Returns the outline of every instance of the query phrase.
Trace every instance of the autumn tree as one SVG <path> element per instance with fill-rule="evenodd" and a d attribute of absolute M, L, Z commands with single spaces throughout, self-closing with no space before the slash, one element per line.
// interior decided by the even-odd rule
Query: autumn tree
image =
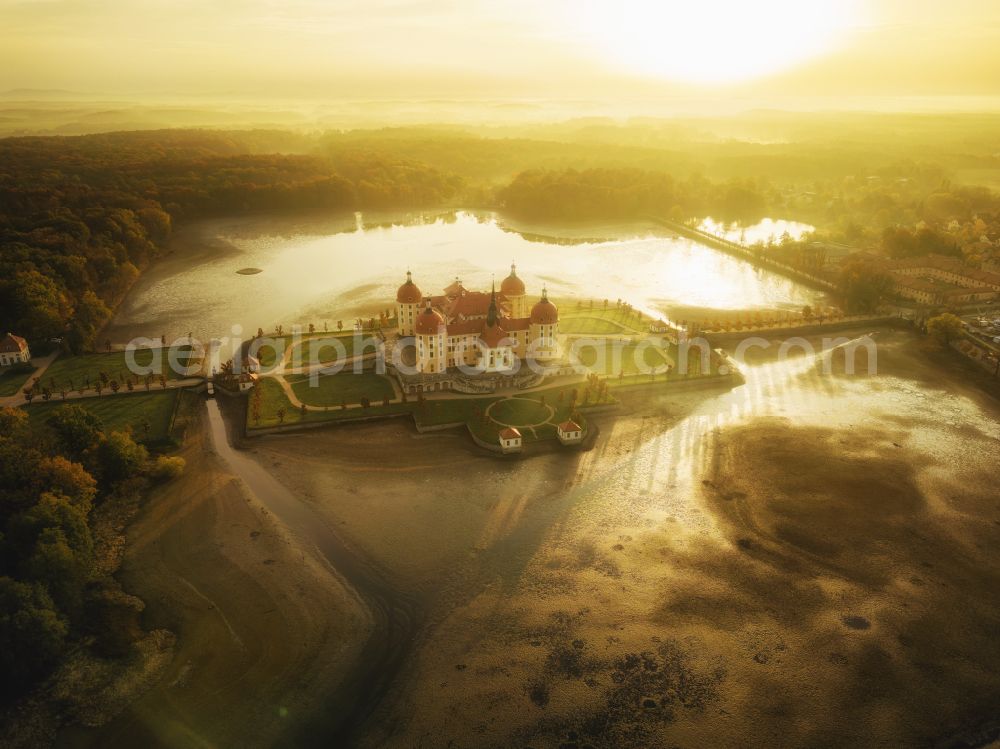
<path fill-rule="evenodd" d="M 964 328 L 962 321 L 959 317 L 951 313 L 943 313 L 931 318 L 927 322 L 927 332 L 938 341 L 946 345 L 961 336 Z"/>

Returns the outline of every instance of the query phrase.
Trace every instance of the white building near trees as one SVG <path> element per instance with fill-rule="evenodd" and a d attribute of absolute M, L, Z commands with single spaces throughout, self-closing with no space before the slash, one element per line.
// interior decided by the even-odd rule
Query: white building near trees
<path fill-rule="evenodd" d="M 28 363 L 31 358 L 30 350 L 25 339 L 8 332 L 0 342 L 0 366 L 12 366 L 18 364 Z"/>

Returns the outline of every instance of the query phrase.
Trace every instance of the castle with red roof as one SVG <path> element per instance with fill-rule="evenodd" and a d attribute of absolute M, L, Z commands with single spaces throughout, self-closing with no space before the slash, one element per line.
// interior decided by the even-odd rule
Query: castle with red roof
<path fill-rule="evenodd" d="M 399 336 L 414 338 L 417 372 L 438 376 L 453 367 L 473 367 L 484 373 L 503 373 L 516 370 L 521 362 L 528 359 L 543 363 L 554 361 L 561 356 L 557 340 L 559 318 L 557 307 L 550 301 L 544 288 L 540 299 L 529 309 L 525 286 L 512 263 L 510 275 L 501 282 L 499 291 L 494 287 L 488 292 L 467 290 L 457 278 L 438 296 L 424 296 L 408 271 L 406 280 L 397 290 L 396 307 Z"/>

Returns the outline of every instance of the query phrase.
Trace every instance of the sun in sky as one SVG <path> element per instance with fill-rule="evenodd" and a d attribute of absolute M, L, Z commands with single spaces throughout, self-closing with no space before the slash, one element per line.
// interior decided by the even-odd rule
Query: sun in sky
<path fill-rule="evenodd" d="M 579 5 L 575 15 L 582 42 L 600 52 L 608 61 L 633 73 L 697 84 L 737 82 L 779 72 L 834 49 L 851 27 L 862 21 L 859 0 L 598 0 Z"/>
<path fill-rule="evenodd" d="M 0 0 L 0 89 L 61 89 L 99 93 L 236 96 L 320 99 L 436 98 L 613 99 L 674 92 L 712 97 L 725 90 L 766 97 L 889 95 L 999 95 L 1000 2 L 994 0 L 714 0 L 264 0 Z"/>

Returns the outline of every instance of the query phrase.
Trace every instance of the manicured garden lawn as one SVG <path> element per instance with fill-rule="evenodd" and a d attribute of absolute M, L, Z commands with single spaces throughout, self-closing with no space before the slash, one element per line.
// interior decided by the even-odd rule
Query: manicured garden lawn
<path fill-rule="evenodd" d="M 167 390 L 74 399 L 63 401 L 58 398 L 43 403 L 37 399 L 30 405 L 23 406 L 32 422 L 42 423 L 56 410 L 65 406 L 76 405 L 84 408 L 99 417 L 107 430 L 119 431 L 130 427 L 136 441 L 155 443 L 167 438 L 180 390 Z M 147 421 L 149 426 L 148 434 L 143 426 Z"/>
<path fill-rule="evenodd" d="M 584 319 L 589 324 L 594 324 L 599 320 L 621 326 L 610 332 L 621 332 L 622 327 L 631 332 L 645 333 L 648 329 L 649 318 L 634 311 L 629 313 L 612 305 L 607 309 L 603 309 L 603 304 L 596 304 L 591 309 L 588 302 L 584 302 L 581 307 L 577 307 L 578 301 L 568 300 L 558 302 L 561 332 L 573 333 L 573 330 L 564 328 L 566 324 L 577 324 L 571 321 Z M 585 332 L 597 332 L 592 329 Z"/>
<path fill-rule="evenodd" d="M 552 411 L 538 400 L 526 398 L 507 398 L 497 402 L 489 409 L 489 416 L 500 423 L 517 426 L 542 423 L 550 418 Z"/>
<path fill-rule="evenodd" d="M 281 358 L 288 347 L 293 343 L 294 337 L 288 333 L 280 336 L 267 336 L 263 339 L 255 339 L 251 342 L 249 351 L 258 361 L 263 369 L 273 367 Z M 324 336 L 330 336 L 326 333 L 321 332 L 312 334 L 306 333 L 299 334 L 299 338 L 304 340 Z"/>
<path fill-rule="evenodd" d="M 6 369 L 0 371 L 0 396 L 9 396 L 14 395 L 21 391 L 30 378 L 37 370 L 33 368 L 26 371 Z"/>
<path fill-rule="evenodd" d="M 254 391 L 249 395 L 250 401 L 247 412 L 248 426 L 269 426 L 280 423 L 295 423 L 303 420 L 300 410 L 293 407 L 281 386 L 273 377 L 260 377 Z M 254 400 L 259 397 L 260 415 L 259 421 L 254 418 Z M 280 409 L 285 409 L 284 421 L 280 421 L 277 414 Z"/>
<path fill-rule="evenodd" d="M 345 419 L 354 419 L 366 416 L 389 415 L 410 412 L 412 404 L 393 404 L 382 406 L 382 398 L 378 399 L 377 404 L 367 409 L 352 408 L 346 410 L 341 408 L 339 398 L 335 403 L 314 405 L 328 405 L 329 410 L 318 411 L 310 409 L 303 415 L 300 409 L 293 407 L 280 384 L 273 377 L 261 377 L 256 387 L 260 392 L 260 418 L 259 423 L 253 418 L 253 394 L 247 412 L 247 428 L 276 426 L 281 423 L 292 424 L 304 421 L 335 421 Z M 284 421 L 279 421 L 277 413 L 282 407 L 285 411 Z"/>
<path fill-rule="evenodd" d="M 557 424 L 570 418 L 571 413 L 587 407 L 583 402 L 587 387 L 583 382 L 572 385 L 563 385 L 536 392 L 522 394 L 513 399 L 492 397 L 425 400 L 422 404 L 411 401 L 415 419 L 422 426 L 459 423 L 466 423 L 479 438 L 488 443 L 498 439 L 499 432 L 503 427 L 491 418 L 518 426 L 525 441 L 555 439 Z M 547 419 L 551 422 L 533 429 L 521 428 L 520 425 L 536 424 Z M 571 409 L 571 392 L 577 390 L 577 404 Z M 549 409 L 541 405 L 543 398 L 545 404 L 551 407 L 554 413 L 550 416 Z M 489 411 L 489 415 L 484 419 L 484 414 L 491 404 L 498 401 Z M 604 403 L 618 402 L 612 395 Z M 592 398 L 588 398 L 587 405 L 597 405 Z"/>
<path fill-rule="evenodd" d="M 661 367 L 669 363 L 665 350 L 659 345 L 642 342 L 640 352 L 640 342 L 604 341 L 596 344 L 580 345 L 578 341 L 572 349 L 582 364 L 601 376 L 616 377 L 622 373 L 626 376 L 641 374 L 649 375 L 649 370 Z"/>
<path fill-rule="evenodd" d="M 620 322 L 596 317 L 580 316 L 561 319 L 559 323 L 559 331 L 566 334 L 581 335 L 600 335 L 631 334 L 633 329 L 624 325 Z"/>
<path fill-rule="evenodd" d="M 709 357 L 709 370 L 702 371 L 702 349 L 694 345 L 689 350 L 689 365 L 685 373 L 678 371 L 678 346 L 663 339 L 652 338 L 638 342 L 607 341 L 584 345 L 575 340 L 575 350 L 580 363 L 590 368 L 597 374 L 606 378 L 609 386 L 661 383 L 716 374 L 720 360 L 713 352 Z M 665 372 L 659 369 L 668 364 L 671 370 Z"/>
<path fill-rule="evenodd" d="M 562 386 L 544 391 L 500 400 L 490 408 L 486 419 L 470 415 L 467 423 L 477 437 L 487 442 L 494 442 L 498 439 L 500 430 L 504 428 L 498 421 L 518 427 L 525 442 L 555 439 L 558 424 L 569 419 L 575 413 L 579 424 L 585 427 L 584 417 L 580 413 L 586 387 L 583 383 L 576 386 Z M 576 389 L 579 402 L 571 408 L 571 392 Z M 609 398 L 608 403 L 616 402 L 614 398 Z M 592 401 L 588 400 L 589 405 L 597 405 Z"/>
<path fill-rule="evenodd" d="M 299 366 L 311 364 L 336 362 L 341 358 L 348 358 L 356 355 L 361 355 L 377 351 L 378 339 L 367 333 L 361 336 L 348 335 L 342 336 L 324 336 L 306 340 L 295 346 L 291 352 L 289 362 L 289 366 Z M 338 350 L 337 342 L 343 347 L 343 351 Z"/>
<path fill-rule="evenodd" d="M 130 372 L 127 364 L 125 352 L 111 352 L 76 356 L 66 355 L 61 356 L 52 363 L 41 378 L 40 386 L 51 388 L 56 394 L 62 387 L 73 391 L 88 383 L 92 384 L 100 380 L 100 373 L 103 372 L 111 379 L 123 382 L 127 379 L 137 377 L 140 383 L 144 383 L 145 375 L 136 375 Z M 134 362 L 141 367 L 147 367 L 154 362 L 154 356 L 159 358 L 158 372 L 153 372 L 154 382 L 158 380 L 160 371 L 169 379 L 177 379 L 189 376 L 172 370 L 168 357 L 168 349 L 141 349 L 134 352 Z M 176 357 L 182 366 L 187 362 L 183 353 Z"/>
<path fill-rule="evenodd" d="M 366 397 L 373 403 L 380 403 L 386 398 L 393 398 L 395 393 L 391 383 L 386 377 L 372 372 L 364 372 L 356 374 L 352 372 L 343 372 L 336 374 L 319 376 L 314 387 L 311 382 L 314 376 L 306 374 L 289 375 L 285 378 L 291 385 L 298 399 L 307 405 L 326 406 L 339 406 L 343 403 L 360 403 L 362 398 Z"/>
<path fill-rule="evenodd" d="M 255 355 L 263 369 L 273 367 L 282 357 L 287 348 L 294 345 L 289 358 L 289 364 L 293 366 L 334 361 L 341 355 L 335 347 L 334 338 L 345 348 L 343 356 L 350 357 L 356 353 L 365 353 L 375 350 L 377 339 L 369 330 L 357 336 L 353 332 L 337 333 L 316 332 L 311 334 L 302 333 L 297 344 L 291 335 L 284 335 L 273 339 L 273 343 L 260 343 Z"/>
<path fill-rule="evenodd" d="M 550 417 L 550 410 L 541 405 L 542 400 L 555 411 L 548 423 L 534 429 L 521 429 L 526 441 L 556 439 L 556 424 L 570 418 L 571 412 L 596 404 L 591 396 L 584 402 L 586 387 L 584 383 L 558 386 L 537 392 L 521 395 L 516 399 L 483 397 L 428 399 L 420 402 L 412 395 L 406 403 L 395 403 L 382 407 L 382 398 L 372 398 L 373 405 L 367 409 L 340 407 L 342 386 L 357 387 L 337 380 L 357 375 L 339 374 L 326 377 L 334 381 L 327 385 L 329 403 L 314 403 L 328 406 L 325 410 L 308 410 L 305 414 L 292 406 L 280 384 L 272 377 L 262 377 L 257 386 L 260 393 L 260 421 L 254 421 L 252 399 L 248 414 L 248 429 L 303 422 L 348 420 L 369 417 L 409 414 L 422 426 L 453 424 L 467 424 L 480 439 L 489 442 L 496 441 L 501 426 L 491 419 L 484 419 L 483 414 L 492 402 L 501 401 L 490 414 L 510 424 L 535 424 Z M 308 389 L 308 374 L 287 377 L 292 384 L 298 398 L 306 402 L 299 388 Z M 570 408 L 572 390 L 577 390 L 578 401 L 574 409 Z M 279 422 L 277 411 L 283 408 L 285 413 L 283 422 Z M 368 376 L 381 379 L 386 387 L 391 387 L 385 378 L 372 374 Z M 618 402 L 612 395 L 604 403 Z"/>
<path fill-rule="evenodd" d="M 424 426 L 433 426 L 447 424 L 463 423 L 475 417 L 475 414 L 480 413 L 495 398 L 465 398 L 430 400 L 425 400 L 422 404 L 418 402 L 411 396 L 411 404 L 418 422 Z"/>

